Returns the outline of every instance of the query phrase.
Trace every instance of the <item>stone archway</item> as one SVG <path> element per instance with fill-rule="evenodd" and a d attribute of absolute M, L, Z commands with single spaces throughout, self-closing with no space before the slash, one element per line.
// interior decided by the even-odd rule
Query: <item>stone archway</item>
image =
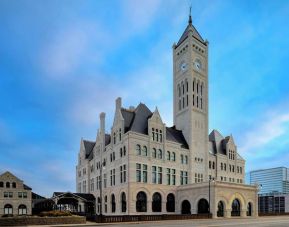
<path fill-rule="evenodd" d="M 231 206 L 232 206 L 231 215 L 233 217 L 240 216 L 241 212 L 241 208 L 240 201 L 238 199 L 234 199 Z"/>
<path fill-rule="evenodd" d="M 207 200 L 203 198 L 199 200 L 198 205 L 198 214 L 205 214 L 209 213 L 209 204 Z"/>
<path fill-rule="evenodd" d="M 252 216 L 252 207 L 253 209 L 252 204 L 250 201 L 247 205 L 247 216 Z"/>
<path fill-rule="evenodd" d="M 183 200 L 181 206 L 181 213 L 184 214 L 191 214 L 191 205 L 189 201 L 187 200 Z"/>
<path fill-rule="evenodd" d="M 217 216 L 218 217 L 224 217 L 224 207 L 225 209 L 224 202 L 223 201 L 219 201 L 218 203 Z"/>

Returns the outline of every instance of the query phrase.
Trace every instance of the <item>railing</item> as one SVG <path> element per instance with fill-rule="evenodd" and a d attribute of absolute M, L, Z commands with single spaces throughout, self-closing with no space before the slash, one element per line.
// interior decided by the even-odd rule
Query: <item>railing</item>
<path fill-rule="evenodd" d="M 173 215 L 132 215 L 112 216 L 102 216 L 102 218 L 99 216 L 95 216 L 94 221 L 99 223 L 101 222 L 105 223 L 120 222 L 132 222 L 151 221 L 171 220 L 175 220 L 194 219 L 203 219 L 212 218 L 212 214 L 196 214 L 180 215 L 177 214 Z"/>
<path fill-rule="evenodd" d="M 289 212 L 284 213 L 286 212 L 269 212 L 271 213 L 267 212 L 266 213 L 262 212 L 259 212 L 258 215 L 261 216 L 279 216 L 283 215 L 281 216 L 285 215 L 289 215 Z"/>

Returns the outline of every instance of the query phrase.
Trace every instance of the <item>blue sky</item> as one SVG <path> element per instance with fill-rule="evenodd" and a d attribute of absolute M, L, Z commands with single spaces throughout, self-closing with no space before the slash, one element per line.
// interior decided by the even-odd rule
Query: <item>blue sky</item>
<path fill-rule="evenodd" d="M 98 114 L 103 111 L 107 113 L 106 129 L 110 128 L 114 112 L 114 101 L 120 95 L 123 99 L 123 106 L 135 105 L 142 101 L 153 110 L 157 105 L 161 115 L 168 126 L 172 126 L 172 44 L 177 41 L 187 25 L 189 4 L 192 4 L 193 23 L 203 37 L 209 40 L 210 112 L 210 130 L 217 129 L 224 135 L 233 134 L 240 153 L 247 161 L 246 170 L 288 165 L 289 155 L 289 63 L 289 2 L 284 0 L 269 1 L 245 0 L 204 0 L 200 1 L 178 0 L 113 1 L 37 0 L 0 0 L 0 172 L 10 170 L 22 179 L 38 193 L 50 197 L 53 191 L 75 191 L 75 167 L 81 137 L 91 140 L 95 139 L 98 126 Z"/>

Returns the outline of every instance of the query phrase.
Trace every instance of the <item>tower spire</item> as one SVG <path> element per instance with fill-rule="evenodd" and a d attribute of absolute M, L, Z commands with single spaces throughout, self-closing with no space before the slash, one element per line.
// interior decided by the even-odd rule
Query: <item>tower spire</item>
<path fill-rule="evenodd" d="M 189 19 L 188 22 L 190 26 L 192 23 L 191 10 L 192 7 L 190 5 L 189 17 Z"/>

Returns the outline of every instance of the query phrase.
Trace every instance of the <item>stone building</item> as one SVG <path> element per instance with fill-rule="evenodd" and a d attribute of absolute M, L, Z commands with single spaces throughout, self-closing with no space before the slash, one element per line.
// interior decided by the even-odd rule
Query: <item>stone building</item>
<path fill-rule="evenodd" d="M 23 183 L 23 181 L 19 179 L 15 176 L 9 172 L 6 172 L 1 175 L 0 176 L 0 217 L 3 215 L 31 215 L 32 209 L 31 211 L 32 202 L 31 191 L 32 189 Z"/>
<path fill-rule="evenodd" d="M 105 113 L 100 113 L 100 128 L 97 133 L 96 141 L 81 140 L 76 169 L 76 187 L 78 193 L 92 193 L 97 199 L 97 206 L 96 213 L 107 215 L 166 214 L 197 213 L 212 213 L 213 217 L 223 216 L 227 217 L 236 216 L 257 216 L 257 187 L 244 185 L 245 160 L 238 154 L 236 145 L 232 136 L 223 137 L 216 129 L 208 134 L 208 42 L 204 40 L 192 24 L 191 16 L 189 22 L 184 32 L 177 43 L 173 44 L 173 114 L 174 126 L 168 127 L 163 121 L 157 108 L 153 112 L 142 102 L 137 107 L 123 108 L 121 99 L 117 97 L 113 124 L 109 133 L 105 126 Z"/>

